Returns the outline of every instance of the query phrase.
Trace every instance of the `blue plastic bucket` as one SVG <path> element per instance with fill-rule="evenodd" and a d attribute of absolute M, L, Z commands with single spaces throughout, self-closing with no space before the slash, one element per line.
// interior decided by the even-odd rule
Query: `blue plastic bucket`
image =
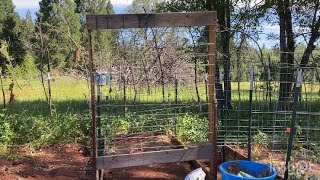
<path fill-rule="evenodd" d="M 274 180 L 276 176 L 277 173 L 276 173 L 275 169 L 267 165 L 261 163 L 249 161 L 242 160 L 239 160 L 235 161 L 230 161 L 223 163 L 219 166 L 219 170 L 221 174 L 222 180 Z M 250 178 L 242 177 L 232 174 L 228 173 L 227 170 L 228 167 L 233 164 L 234 162 L 240 170 L 241 169 L 245 171 L 246 173 L 256 177 L 260 174 L 266 171 L 268 171 L 270 175 L 268 177 L 258 178 Z"/>

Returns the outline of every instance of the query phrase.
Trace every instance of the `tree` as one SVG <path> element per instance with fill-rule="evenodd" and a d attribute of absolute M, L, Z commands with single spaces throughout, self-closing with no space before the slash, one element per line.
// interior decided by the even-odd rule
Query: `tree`
<path fill-rule="evenodd" d="M 133 1 L 130 6 L 128 10 L 129 13 L 143 13 L 156 12 L 157 10 L 157 5 L 163 2 L 165 0 L 133 0 Z"/>
<path fill-rule="evenodd" d="M 232 108 L 231 99 L 231 78 L 230 73 L 231 63 L 230 42 L 232 38 L 231 27 L 231 16 L 235 2 L 228 0 L 218 0 L 220 1 L 213 0 L 209 0 L 205 1 L 199 0 L 196 1 L 192 0 L 182 0 L 184 1 L 176 0 L 167 1 L 158 6 L 165 11 L 179 12 L 184 11 L 194 11 L 209 10 L 209 11 L 213 10 L 217 11 L 217 16 L 219 25 L 220 35 L 218 41 L 221 45 L 221 52 L 223 60 L 224 80 L 224 89 L 223 96 L 224 100 L 223 105 L 224 103 L 225 108 L 230 109 Z M 216 72 L 219 72 L 218 64 L 216 64 Z M 202 34 L 207 37 L 206 33 Z M 218 48 L 219 50 L 219 45 Z M 217 93 L 220 94 L 222 93 Z"/>
<path fill-rule="evenodd" d="M 283 0 L 267 0 L 261 7 L 261 11 L 264 12 L 266 17 L 276 15 L 277 17 L 276 21 L 280 27 L 279 35 L 280 53 L 280 87 L 279 100 L 281 109 L 285 109 L 289 108 L 288 104 L 289 105 L 292 98 L 291 94 L 292 94 L 294 78 L 294 68 L 295 63 L 299 65 L 303 68 L 309 64 L 310 57 L 312 53 L 316 46 L 315 45 L 320 36 L 319 27 L 320 29 L 320 16 L 319 14 L 320 2 L 317 0 L 291 1 Z M 295 49 L 297 45 L 295 40 L 300 37 L 302 37 L 305 39 L 307 46 L 305 50 L 301 59 L 295 62 Z M 295 31 L 294 27 L 301 27 L 296 30 Z"/>
<path fill-rule="evenodd" d="M 21 30 L 19 27 L 20 20 L 18 15 L 14 10 L 14 6 L 11 0 L 5 0 L 0 2 L 0 39 L 8 42 L 8 51 L 10 55 L 13 58 L 12 63 L 13 66 L 22 62 L 23 59 L 26 52 L 22 42 L 21 41 Z M 7 63 L 4 57 L 0 55 L 0 64 L 1 62 L 3 68 L 2 70 L 3 72 L 6 68 L 6 63 Z"/>
<path fill-rule="evenodd" d="M 222 46 L 223 66 L 224 74 L 223 72 L 224 78 L 224 102 L 225 108 L 230 109 L 232 109 L 231 98 L 231 75 L 230 71 L 231 67 L 231 63 L 230 42 L 232 37 L 231 34 L 231 12 L 232 4 L 230 0 L 222 0 L 218 1 L 212 0 L 207 0 L 207 2 L 206 6 L 208 10 L 216 10 L 217 12 L 217 16 L 219 25 L 220 33 L 221 31 L 220 38 L 220 42 Z"/>
<path fill-rule="evenodd" d="M 23 18 L 20 24 L 21 32 L 21 41 L 22 41 L 25 48 L 30 52 L 32 52 L 33 48 L 33 42 L 35 38 L 35 27 L 34 23 L 32 19 L 31 12 L 28 10 L 26 14 L 26 16 L 24 20 Z"/>
<path fill-rule="evenodd" d="M 79 48 L 81 35 L 80 30 L 81 26 L 79 21 L 80 17 L 80 13 L 75 13 L 76 5 L 72 0 L 65 0 L 61 1 L 51 0 L 42 0 L 40 3 L 40 9 L 37 15 L 36 30 L 38 34 L 37 39 L 38 44 L 40 44 L 39 36 L 40 32 L 42 35 L 44 46 L 40 48 L 41 45 L 38 46 L 38 50 L 43 53 L 44 48 L 49 51 L 45 52 L 50 54 L 46 57 L 51 59 L 50 60 L 54 68 L 55 67 L 62 68 L 68 66 L 72 58 L 73 51 L 78 48 Z M 38 53 L 38 57 L 41 56 L 39 52 Z"/>
<path fill-rule="evenodd" d="M 113 7 L 110 0 L 75 0 L 77 6 L 76 11 L 80 13 L 80 20 L 82 27 L 81 26 L 81 31 L 85 31 L 84 32 L 81 39 L 81 44 L 84 48 L 88 47 L 87 34 L 86 28 L 85 19 L 86 14 L 114 14 Z M 103 31 L 96 31 L 92 32 L 92 40 L 94 49 L 96 49 L 100 51 L 94 53 L 94 59 L 98 61 L 97 65 L 107 64 L 105 62 L 109 59 L 110 55 L 111 48 L 111 44 L 113 44 L 115 35 L 115 31 L 105 30 Z M 105 67 L 98 67 L 98 69 L 103 69 L 107 67 Z"/>
<path fill-rule="evenodd" d="M 81 36 L 80 31 L 80 14 L 75 12 L 76 8 L 76 4 L 71 0 L 43 0 L 39 3 L 40 9 L 37 15 L 37 21 L 35 25 L 36 29 L 36 40 L 37 44 L 36 48 L 36 53 L 38 57 L 40 66 L 41 76 L 41 80 L 45 95 L 48 104 L 48 108 L 51 118 L 52 116 L 51 82 L 50 74 L 52 68 L 64 68 L 70 65 L 74 49 L 79 49 Z M 47 66 L 47 90 L 44 81 L 44 64 L 48 65 Z"/>

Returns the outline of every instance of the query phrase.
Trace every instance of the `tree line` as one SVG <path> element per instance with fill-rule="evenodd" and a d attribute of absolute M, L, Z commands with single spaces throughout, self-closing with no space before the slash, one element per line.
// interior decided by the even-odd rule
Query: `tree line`
<path fill-rule="evenodd" d="M 85 15 L 88 13 L 105 14 L 114 13 L 112 5 L 110 1 L 94 0 L 90 1 L 82 0 L 43 0 L 39 2 L 40 9 L 36 13 L 36 18 L 33 20 L 30 11 L 27 12 L 26 17 L 21 17 L 15 12 L 12 0 L 5 0 L 0 2 L 0 39 L 6 42 L 8 46 L 7 48 L 12 60 L 13 66 L 22 64 L 24 57 L 28 54 L 32 56 L 35 64 L 42 68 L 41 65 L 46 65 L 49 61 L 53 68 L 70 68 L 76 66 L 76 64 L 84 65 L 85 61 L 84 57 L 87 47 L 87 41 L 85 29 Z M 95 38 L 102 46 L 110 46 L 110 36 L 107 32 L 95 34 Z M 8 61 L 1 54 L 0 59 L 1 66 L 4 74 Z"/>

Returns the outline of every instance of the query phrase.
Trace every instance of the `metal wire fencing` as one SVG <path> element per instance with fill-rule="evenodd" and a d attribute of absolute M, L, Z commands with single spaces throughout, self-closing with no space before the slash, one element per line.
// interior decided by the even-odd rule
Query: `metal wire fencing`
<path fill-rule="evenodd" d="M 113 48 L 113 52 L 108 59 L 99 58 L 99 50 L 95 53 L 98 60 L 97 72 L 104 74 L 109 78 L 107 85 L 98 87 L 97 110 L 98 156 L 130 153 L 176 149 L 193 146 L 191 142 L 207 142 L 209 131 L 207 86 L 208 82 L 207 70 L 208 66 L 208 43 L 201 35 L 206 32 L 205 27 L 196 27 L 192 31 L 188 28 L 171 28 L 119 30 Z"/>
<path fill-rule="evenodd" d="M 299 64 L 290 64 L 280 63 L 276 60 L 264 63 L 259 61 L 251 60 L 245 60 L 246 68 L 233 67 L 236 75 L 243 73 L 243 77 L 236 76 L 232 82 L 231 95 L 231 100 L 232 104 L 231 108 L 226 105 L 226 99 L 223 86 L 223 78 L 215 83 L 221 84 L 220 89 L 217 89 L 217 98 L 221 105 L 219 106 L 219 141 L 221 145 L 227 145 L 237 149 L 241 146 L 240 152 L 249 156 L 249 158 L 267 163 L 276 167 L 280 176 L 284 176 L 288 170 L 291 176 L 302 177 L 310 177 L 305 175 L 307 170 L 314 175 L 319 164 L 319 150 L 320 138 L 319 134 L 320 130 L 319 112 L 320 108 L 319 103 L 320 98 L 319 93 L 319 67 L 315 65 L 313 66 L 302 66 Z M 297 77 L 300 71 L 301 77 Z M 219 63 L 224 63 L 222 59 Z"/>

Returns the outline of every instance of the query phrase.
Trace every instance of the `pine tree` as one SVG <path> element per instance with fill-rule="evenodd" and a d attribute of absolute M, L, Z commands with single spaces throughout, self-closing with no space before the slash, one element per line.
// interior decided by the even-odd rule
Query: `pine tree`
<path fill-rule="evenodd" d="M 21 22 L 21 21 L 18 15 L 14 10 L 14 6 L 12 2 L 12 0 L 2 0 L 0 4 L 0 39 L 8 42 L 8 46 L 9 54 L 13 57 L 12 64 L 13 65 L 20 64 L 22 61 L 26 52 L 26 51 L 21 40 L 21 30 L 19 26 Z M 7 63 L 4 57 L 0 56 L 0 62 L 2 65 L 4 71 L 5 68 Z"/>
<path fill-rule="evenodd" d="M 25 19 L 23 19 L 20 26 L 21 26 L 21 35 L 22 41 L 26 49 L 30 52 L 32 52 L 33 47 L 32 46 L 32 41 L 34 40 L 35 36 L 35 30 L 34 23 L 32 19 L 31 12 L 28 10 L 26 14 L 26 15 Z"/>
<path fill-rule="evenodd" d="M 86 14 L 114 14 L 113 7 L 110 0 L 74 0 L 77 4 L 77 10 L 79 10 L 81 14 L 82 24 L 82 31 L 86 32 L 82 38 L 82 46 L 86 48 L 88 47 L 87 40 L 87 34 L 85 28 L 85 18 Z M 95 49 L 99 51 L 95 56 L 95 60 L 96 58 L 98 62 L 98 64 L 104 65 L 106 64 L 105 60 L 109 59 L 111 49 L 110 48 L 113 41 L 112 38 L 116 36 L 111 35 L 113 32 L 109 30 L 104 30 L 106 31 L 102 31 L 94 32 L 92 33 L 94 50 Z"/>
<path fill-rule="evenodd" d="M 80 14 L 75 12 L 76 8 L 76 4 L 71 0 L 63 0 L 59 2 L 55 0 L 42 0 L 40 3 L 40 9 L 37 15 L 36 30 L 38 34 L 37 38 L 38 46 L 39 51 L 38 56 L 42 57 L 46 54 L 45 58 L 49 58 L 52 63 L 53 67 L 57 67 L 61 68 L 66 67 L 71 60 L 73 51 L 74 49 L 79 48 L 81 35 L 80 30 L 81 25 L 79 20 L 80 18 Z"/>

